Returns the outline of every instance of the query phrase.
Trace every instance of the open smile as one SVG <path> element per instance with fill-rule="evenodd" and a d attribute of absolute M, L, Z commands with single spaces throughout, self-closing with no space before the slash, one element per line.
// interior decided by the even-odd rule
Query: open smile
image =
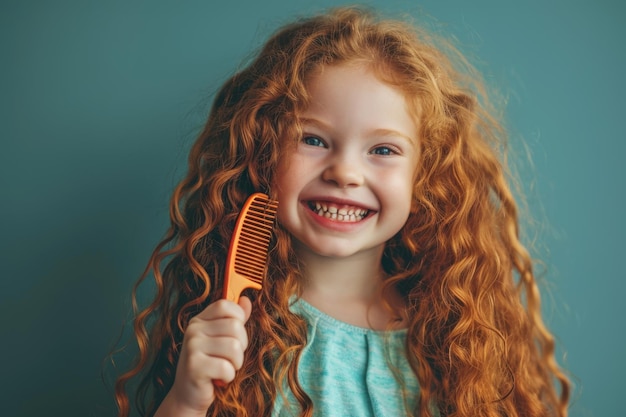
<path fill-rule="evenodd" d="M 308 201 L 306 204 L 311 210 L 319 216 L 335 221 L 348 223 L 351 222 L 358 222 L 364 219 L 373 211 L 360 207 L 335 203 L 326 201 Z"/>

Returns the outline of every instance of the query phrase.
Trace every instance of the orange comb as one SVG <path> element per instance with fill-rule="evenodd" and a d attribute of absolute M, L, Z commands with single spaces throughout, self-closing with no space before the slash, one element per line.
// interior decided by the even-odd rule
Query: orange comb
<path fill-rule="evenodd" d="M 278 202 L 270 199 L 265 193 L 254 193 L 247 199 L 238 216 L 231 240 L 227 257 L 224 278 L 223 298 L 238 303 L 242 291 L 249 288 L 260 290 L 266 273 L 267 265 L 267 258 Z M 227 384 L 221 380 L 212 380 L 217 387 L 223 387 Z"/>
<path fill-rule="evenodd" d="M 246 201 L 238 217 L 231 240 L 226 263 L 224 282 L 223 298 L 237 302 L 243 290 L 250 288 L 260 290 L 265 277 L 267 266 L 268 249 L 272 234 L 274 221 L 278 205 L 277 201 L 269 199 L 268 195 L 261 193 L 254 193 Z"/>

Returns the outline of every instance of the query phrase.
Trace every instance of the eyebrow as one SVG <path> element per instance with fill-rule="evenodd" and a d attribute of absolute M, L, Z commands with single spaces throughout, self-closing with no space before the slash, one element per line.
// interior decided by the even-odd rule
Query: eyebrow
<path fill-rule="evenodd" d="M 384 137 L 388 137 L 392 136 L 399 137 L 403 138 L 408 141 L 411 145 L 416 146 L 417 142 L 417 138 L 414 138 L 396 130 L 390 129 L 381 128 L 368 131 L 368 135 L 373 136 Z M 302 117 L 299 120 L 302 125 L 311 125 L 325 131 L 333 130 L 331 126 L 317 119 Z"/>
<path fill-rule="evenodd" d="M 406 139 L 411 145 L 415 145 L 417 141 L 416 138 L 412 138 L 412 137 L 398 131 L 391 129 L 376 129 L 371 132 L 371 134 L 375 136 L 386 137 L 391 136 L 400 137 Z"/>
<path fill-rule="evenodd" d="M 300 124 L 312 125 L 321 129 L 326 130 L 330 130 L 330 126 L 327 124 L 317 119 L 300 117 L 299 120 Z"/>

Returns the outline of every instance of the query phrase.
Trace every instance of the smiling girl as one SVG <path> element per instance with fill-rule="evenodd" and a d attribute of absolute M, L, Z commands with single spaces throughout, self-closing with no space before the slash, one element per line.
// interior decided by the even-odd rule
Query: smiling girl
<path fill-rule="evenodd" d="M 250 66 L 233 76 L 218 93 L 205 128 L 190 152 L 188 176 L 177 186 L 171 204 L 171 226 L 165 239 L 157 246 L 143 280 L 151 270 L 158 286 L 154 302 L 136 315 L 135 330 L 140 352 L 136 366 L 117 380 L 116 393 L 121 416 L 128 416 L 130 407 L 125 387 L 130 378 L 140 377 L 136 404 L 144 416 L 566 416 L 570 382 L 554 361 L 554 341 L 541 319 L 538 291 L 528 253 L 519 241 L 517 211 L 506 177 L 506 168 L 497 155 L 505 134 L 490 110 L 479 80 L 462 75 L 424 33 L 398 21 L 384 21 L 358 9 L 341 9 L 290 24 L 273 35 Z M 220 299 L 224 261 L 236 217 L 246 197 L 258 190 L 279 201 L 278 219 L 268 261 L 268 275 L 261 290 L 235 303 Z M 465 61 L 452 49 L 452 60 Z"/>

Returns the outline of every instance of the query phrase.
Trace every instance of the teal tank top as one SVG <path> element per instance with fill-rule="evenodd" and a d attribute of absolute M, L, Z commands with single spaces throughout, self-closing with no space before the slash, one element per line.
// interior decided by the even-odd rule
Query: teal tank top
<path fill-rule="evenodd" d="M 417 380 L 410 367 L 405 354 L 406 330 L 378 331 L 357 327 L 337 320 L 327 315 L 301 299 L 297 299 L 291 306 L 293 312 L 304 317 L 308 324 L 307 344 L 302 353 L 298 370 L 299 383 L 314 403 L 314 417 L 353 416 L 363 417 L 404 416 L 411 415 L 416 406 L 419 388 Z M 285 387 L 285 399 L 278 394 L 275 402 L 273 416 L 278 417 L 298 416 L 299 408 L 290 391 Z M 394 376 L 394 367 L 398 374 Z"/>

